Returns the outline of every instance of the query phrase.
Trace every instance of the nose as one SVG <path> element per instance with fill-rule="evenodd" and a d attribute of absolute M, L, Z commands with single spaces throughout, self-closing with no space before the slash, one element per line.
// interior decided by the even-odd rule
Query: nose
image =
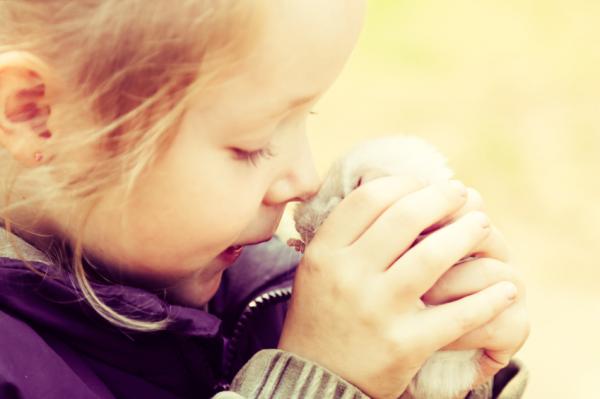
<path fill-rule="evenodd" d="M 307 139 L 303 138 L 302 144 L 294 147 L 292 156 L 281 174 L 271 186 L 265 196 L 263 201 L 265 205 L 281 205 L 289 202 L 298 201 L 303 201 L 315 195 L 319 188 L 320 184 L 320 180 L 317 173 L 309 143 Z"/>

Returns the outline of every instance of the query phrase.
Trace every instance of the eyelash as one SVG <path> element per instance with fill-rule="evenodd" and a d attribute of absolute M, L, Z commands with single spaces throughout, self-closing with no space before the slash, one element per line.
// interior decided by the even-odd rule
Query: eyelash
<path fill-rule="evenodd" d="M 257 165 L 260 160 L 269 159 L 276 155 L 270 147 L 266 147 L 255 151 L 246 151 L 239 149 L 234 149 L 235 154 L 236 158 L 247 162 L 253 166 L 257 166 Z M 308 113 L 313 116 L 318 115 L 318 112 L 312 110 Z"/>
<path fill-rule="evenodd" d="M 257 166 L 257 165 L 260 160 L 272 158 L 276 155 L 271 148 L 267 147 L 254 151 L 246 151 L 239 149 L 234 149 L 237 159 L 243 160 L 247 162 L 253 166 Z"/>

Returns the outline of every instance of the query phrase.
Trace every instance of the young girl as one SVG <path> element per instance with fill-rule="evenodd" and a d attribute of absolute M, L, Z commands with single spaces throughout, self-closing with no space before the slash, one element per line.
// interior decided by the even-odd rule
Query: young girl
<path fill-rule="evenodd" d="M 457 181 L 425 187 L 410 179 L 382 178 L 366 184 L 347 197 L 326 222 L 302 258 L 272 237 L 287 203 L 310 197 L 319 188 L 304 130 L 307 114 L 339 73 L 356 40 L 364 11 L 362 1 L 294 0 L 268 3 L 235 1 L 55 0 L 0 0 L 0 143 L 2 220 L 0 260 L 0 398 L 202 398 L 224 391 L 219 397 L 400 397 L 425 359 L 440 348 L 487 348 L 481 363 L 481 383 L 496 375 L 492 394 L 518 398 L 524 383 L 517 363 L 508 363 L 528 334 L 522 286 L 507 261 L 503 242 L 479 208 L 479 202 Z M 420 232 L 441 220 L 452 221 L 415 247 L 408 249 Z M 459 260 L 485 243 L 486 257 L 449 269 Z M 492 396 L 490 382 L 470 394 Z M 424 309 L 420 300 L 423 295 L 441 306 Z M 291 282 L 295 273 L 294 293 L 287 312 Z"/>

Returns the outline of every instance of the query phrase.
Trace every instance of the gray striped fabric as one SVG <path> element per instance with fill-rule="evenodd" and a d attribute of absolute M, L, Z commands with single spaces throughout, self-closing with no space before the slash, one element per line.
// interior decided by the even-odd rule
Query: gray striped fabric
<path fill-rule="evenodd" d="M 245 398 L 321 398 L 344 399 L 369 399 L 359 389 L 323 368 L 313 363 L 298 357 L 290 353 L 274 349 L 259 351 L 238 374 L 234 380 L 231 389 L 240 394 Z M 223 392 L 214 399 L 229 399 L 240 398 L 238 394 L 234 396 L 225 396 L 231 394 Z"/>
<path fill-rule="evenodd" d="M 278 398 L 293 399 L 297 398 L 368 399 L 368 397 L 357 388 L 331 372 L 311 362 L 280 350 L 271 349 L 258 352 L 244 367 L 235 378 L 231 387 L 232 391 L 222 392 L 216 395 L 213 399 L 265 399 Z M 519 361 L 512 361 L 511 368 L 518 371 L 506 384 L 494 399 L 518 399 L 522 397 L 526 384 L 527 372 Z M 492 383 L 481 385 L 468 395 L 468 399 L 493 399 Z"/>

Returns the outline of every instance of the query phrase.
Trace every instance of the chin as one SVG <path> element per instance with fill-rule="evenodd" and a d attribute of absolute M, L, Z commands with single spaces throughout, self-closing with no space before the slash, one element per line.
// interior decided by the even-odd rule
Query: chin
<path fill-rule="evenodd" d="M 167 290 L 169 301 L 185 306 L 197 308 L 201 308 L 211 300 L 218 290 L 220 286 L 222 275 L 222 273 L 218 273 L 214 277 L 207 281 L 196 281 L 197 278 L 202 277 L 202 275 L 189 277 L 190 278 Z"/>

